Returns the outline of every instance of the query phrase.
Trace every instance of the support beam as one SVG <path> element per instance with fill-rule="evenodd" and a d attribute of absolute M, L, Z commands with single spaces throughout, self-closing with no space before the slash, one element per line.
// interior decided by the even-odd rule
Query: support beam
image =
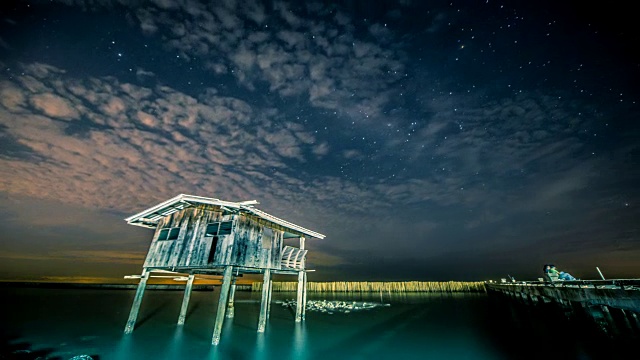
<path fill-rule="evenodd" d="M 258 332 L 264 332 L 266 324 L 268 300 L 269 296 L 269 288 L 271 269 L 267 268 L 264 273 L 264 278 L 263 282 L 262 291 L 261 305 L 258 326 Z"/>
<path fill-rule="evenodd" d="M 298 272 L 298 279 L 297 296 L 296 311 L 295 322 L 301 322 L 303 318 L 303 307 L 305 307 L 304 298 L 304 285 L 305 265 L 305 260 L 303 257 L 302 261 L 302 270 Z M 300 237 L 300 249 L 304 250 L 305 241 L 305 237 Z"/>
<path fill-rule="evenodd" d="M 233 270 L 233 266 L 229 265 L 225 268 L 224 272 L 222 285 L 218 303 L 218 307 L 216 315 L 216 318 L 212 340 L 212 345 L 218 345 L 220 340 L 221 332 L 224 319 L 231 282 L 232 274 Z"/>
<path fill-rule="evenodd" d="M 131 334 L 134 329 L 140 306 L 142 302 L 143 297 L 146 286 L 146 284 L 150 274 L 145 268 L 142 274 L 140 280 L 132 306 L 128 320 L 125 329 L 124 334 Z"/>
<path fill-rule="evenodd" d="M 184 324 L 186 317 L 187 311 L 193 284 L 196 275 L 190 274 L 187 282 L 184 295 L 180 313 L 178 321 L 178 326 L 184 325 Z"/>
<path fill-rule="evenodd" d="M 227 305 L 226 318 L 234 318 L 234 302 L 236 287 L 236 277 L 233 277 L 230 289 L 229 296 L 228 304 Z"/>

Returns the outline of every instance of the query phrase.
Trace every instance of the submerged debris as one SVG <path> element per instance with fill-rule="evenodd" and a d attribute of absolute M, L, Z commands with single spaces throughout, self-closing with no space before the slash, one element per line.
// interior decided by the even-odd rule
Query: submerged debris
<path fill-rule="evenodd" d="M 315 300 L 311 300 L 306 302 L 306 311 L 315 311 L 330 314 L 337 312 L 340 313 L 348 313 L 357 311 L 370 310 L 379 307 L 389 307 L 390 304 L 377 303 L 373 302 L 341 301 Z M 295 309 L 296 305 L 296 300 L 285 300 L 277 302 L 284 306 L 282 307 Z"/>

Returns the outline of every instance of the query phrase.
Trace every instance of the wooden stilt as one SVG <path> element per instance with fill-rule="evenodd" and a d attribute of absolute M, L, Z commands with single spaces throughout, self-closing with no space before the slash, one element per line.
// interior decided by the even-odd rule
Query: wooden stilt
<path fill-rule="evenodd" d="M 226 318 L 234 318 L 234 302 L 236 287 L 236 279 L 235 276 L 232 280 L 231 286 L 230 288 L 228 304 L 227 305 Z"/>
<path fill-rule="evenodd" d="M 304 274 L 303 283 L 303 293 L 302 312 L 302 320 L 304 321 L 306 317 L 306 313 L 307 293 L 307 274 L 305 270 Z"/>
<path fill-rule="evenodd" d="M 124 334 L 131 334 L 134 329 L 139 310 L 143 297 L 146 286 L 147 281 L 149 277 L 149 272 L 145 269 L 142 274 L 137 290 L 127 323 L 125 329 Z"/>
<path fill-rule="evenodd" d="M 195 277 L 196 276 L 192 274 L 188 276 L 188 280 L 186 286 L 180 313 L 178 321 L 178 325 L 184 325 L 184 324 L 186 317 L 187 311 L 193 284 Z"/>
<path fill-rule="evenodd" d="M 296 311 L 295 322 L 301 322 L 302 320 L 303 295 L 304 277 L 304 271 L 300 271 L 298 274 L 297 300 L 296 307 Z"/>
<path fill-rule="evenodd" d="M 267 268 L 264 273 L 264 278 L 263 282 L 262 291 L 261 305 L 258 326 L 258 332 L 264 332 L 265 330 L 267 314 L 268 298 L 269 288 L 271 269 Z"/>
<path fill-rule="evenodd" d="M 297 296 L 296 311 L 295 322 L 302 322 L 302 316 L 304 304 L 303 303 L 304 297 L 303 293 L 304 287 L 304 277 L 305 261 L 303 258 L 302 262 L 302 270 L 298 272 L 298 279 Z M 300 237 L 300 250 L 304 250 L 305 241 L 305 237 Z"/>
<path fill-rule="evenodd" d="M 271 279 L 269 282 L 268 298 L 267 303 L 267 319 L 269 319 L 270 315 L 271 303 L 273 286 L 273 282 Z"/>
<path fill-rule="evenodd" d="M 222 327 L 224 319 L 231 282 L 233 267 L 229 265 L 225 268 L 224 272 L 222 285 L 218 303 L 218 307 L 216 315 L 216 319 L 214 329 L 212 340 L 212 345 L 217 345 L 219 344 Z"/>

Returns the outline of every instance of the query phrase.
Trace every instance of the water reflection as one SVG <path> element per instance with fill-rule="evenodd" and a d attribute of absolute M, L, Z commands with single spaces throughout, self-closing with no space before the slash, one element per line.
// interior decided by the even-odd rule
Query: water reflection
<path fill-rule="evenodd" d="M 218 346 L 211 346 L 210 350 L 207 356 L 206 355 L 206 359 L 213 360 L 221 360 L 225 359 L 225 357 L 221 355 L 221 352 L 219 344 Z"/>
<path fill-rule="evenodd" d="M 559 357 L 568 358 L 625 358 L 620 356 L 640 340 L 640 328 L 634 324 L 636 314 L 612 307 L 568 302 L 563 303 L 541 299 L 534 300 L 510 297 L 500 294 L 491 293 L 492 330 L 497 334 L 496 339 L 500 339 L 500 347 L 509 350 L 513 355 L 521 353 L 521 349 L 513 345 L 518 343 L 520 339 L 526 338 L 535 343 L 547 343 L 552 340 L 562 345 L 556 352 Z M 531 358 L 544 355 L 544 348 L 535 348 L 529 351 Z"/>
<path fill-rule="evenodd" d="M 167 345 L 167 359 L 178 359 L 184 356 L 185 351 L 184 340 L 184 326 L 177 326 L 172 338 Z"/>
<path fill-rule="evenodd" d="M 125 360 L 132 359 L 133 345 L 135 340 L 134 340 L 132 335 L 123 335 L 120 340 L 116 344 L 114 348 L 114 359 L 121 359 Z"/>
<path fill-rule="evenodd" d="M 265 360 L 269 358 L 267 352 L 266 344 L 267 344 L 266 338 L 266 334 L 264 332 L 262 333 L 257 333 L 255 352 L 254 353 L 253 359 L 258 360 Z"/>
<path fill-rule="evenodd" d="M 306 351 L 307 347 L 307 338 L 306 327 L 305 322 L 298 322 L 300 323 L 295 323 L 292 346 L 292 359 L 306 359 L 308 355 Z"/>

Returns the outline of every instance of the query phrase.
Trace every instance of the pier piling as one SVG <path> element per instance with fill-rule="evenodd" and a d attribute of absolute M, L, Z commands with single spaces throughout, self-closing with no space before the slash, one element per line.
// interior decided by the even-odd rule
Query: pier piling
<path fill-rule="evenodd" d="M 196 276 L 192 274 L 188 276 L 188 280 L 186 286 L 180 313 L 178 321 L 178 325 L 180 326 L 184 325 L 185 320 L 191 293 L 195 277 Z"/>
<path fill-rule="evenodd" d="M 149 277 L 149 272 L 145 269 L 142 274 L 138 286 L 134 300 L 127 323 L 125 329 L 124 334 L 131 334 L 134 329 L 140 306 L 142 302 L 143 297 L 147 281 Z"/>

